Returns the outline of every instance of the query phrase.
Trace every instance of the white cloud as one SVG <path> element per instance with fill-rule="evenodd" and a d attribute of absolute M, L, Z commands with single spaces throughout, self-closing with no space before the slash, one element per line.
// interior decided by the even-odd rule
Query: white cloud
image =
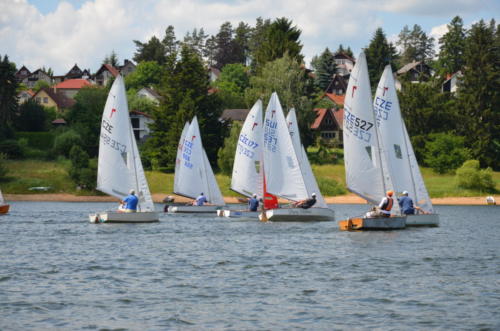
<path fill-rule="evenodd" d="M 75 62 L 82 68 L 89 68 L 93 71 L 97 70 L 103 58 L 113 50 L 117 52 L 120 59 L 132 58 L 135 50 L 134 40 L 146 41 L 153 35 L 162 37 L 167 26 L 174 25 L 177 39 L 182 39 L 186 32 L 196 28 L 204 28 L 207 34 L 216 34 L 221 24 L 229 20 L 235 27 L 241 20 L 254 26 L 257 17 L 269 18 L 286 17 L 302 30 L 301 40 L 304 46 L 303 51 L 307 61 L 327 47 L 334 50 L 341 44 L 351 47 L 355 53 L 368 44 L 376 28 L 392 24 L 387 18 L 383 22 L 379 14 L 390 12 L 431 14 L 441 10 L 463 10 L 478 6 L 475 0 L 381 0 L 380 4 L 369 0 L 346 1 L 342 0 L 319 0 L 314 2 L 299 0 L 277 0 L 272 2 L 265 0 L 141 0 L 88 0 L 79 8 L 73 7 L 69 2 L 61 1 L 53 12 L 43 15 L 25 0 L 0 1 L 0 52 L 5 52 L 19 67 L 24 63 L 32 71 L 42 66 L 53 68 L 56 74 L 65 74 Z M 442 20 L 449 21 L 450 14 Z"/>

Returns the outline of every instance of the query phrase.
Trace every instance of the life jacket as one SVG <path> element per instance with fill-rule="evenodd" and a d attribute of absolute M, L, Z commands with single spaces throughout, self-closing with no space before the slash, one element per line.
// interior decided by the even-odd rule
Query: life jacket
<path fill-rule="evenodd" d="M 393 204 L 393 199 L 390 197 L 385 197 L 387 198 L 386 202 L 382 205 L 381 209 L 387 211 L 391 211 Z"/>

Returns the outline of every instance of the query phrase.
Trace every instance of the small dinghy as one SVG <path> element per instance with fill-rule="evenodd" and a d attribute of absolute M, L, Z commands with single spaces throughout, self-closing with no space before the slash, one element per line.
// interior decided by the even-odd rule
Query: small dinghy
<path fill-rule="evenodd" d="M 10 205 L 6 203 L 2 194 L 1 189 L 0 191 L 0 214 L 7 214 L 9 211 Z"/>

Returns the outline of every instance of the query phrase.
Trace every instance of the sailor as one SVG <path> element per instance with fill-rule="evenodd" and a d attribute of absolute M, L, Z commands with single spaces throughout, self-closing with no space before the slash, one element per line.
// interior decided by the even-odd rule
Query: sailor
<path fill-rule="evenodd" d="M 423 212 L 423 210 L 419 207 L 418 206 L 414 206 L 413 200 L 407 195 L 410 194 L 406 191 L 402 191 L 402 196 L 398 198 L 398 202 L 401 209 L 402 214 L 405 215 L 412 215 L 416 213 L 416 210 Z"/>
<path fill-rule="evenodd" d="M 202 206 L 207 202 L 207 198 L 205 197 L 203 192 L 201 192 L 199 196 L 193 201 L 193 205 L 198 206 Z"/>
<path fill-rule="evenodd" d="M 316 195 L 317 194 L 313 193 L 311 194 L 311 198 L 299 201 L 293 204 L 294 207 L 297 207 L 305 209 L 311 208 L 316 202 Z"/>
<path fill-rule="evenodd" d="M 394 202 L 392 197 L 394 192 L 391 190 L 386 192 L 386 196 L 382 199 L 378 207 L 378 216 L 386 217 L 390 217 L 392 206 L 393 208 L 393 202 Z"/>
<path fill-rule="evenodd" d="M 253 198 L 248 199 L 248 205 L 249 211 L 257 211 L 257 210 L 259 206 L 259 202 L 257 198 L 257 194 L 254 193 L 252 197 Z"/>
<path fill-rule="evenodd" d="M 133 213 L 137 211 L 138 198 L 135 194 L 135 190 L 130 188 L 129 195 L 121 202 L 122 204 L 121 208 L 118 210 L 121 212 L 129 213 Z"/>

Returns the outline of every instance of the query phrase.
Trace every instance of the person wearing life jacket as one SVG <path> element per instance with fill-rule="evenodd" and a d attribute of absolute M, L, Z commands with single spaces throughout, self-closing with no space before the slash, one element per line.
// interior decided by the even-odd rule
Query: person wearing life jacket
<path fill-rule="evenodd" d="M 392 197 L 394 192 L 391 190 L 386 192 L 386 196 L 382 199 L 378 207 L 379 216 L 386 217 L 390 217 L 392 206 L 393 208 L 394 201 Z"/>

